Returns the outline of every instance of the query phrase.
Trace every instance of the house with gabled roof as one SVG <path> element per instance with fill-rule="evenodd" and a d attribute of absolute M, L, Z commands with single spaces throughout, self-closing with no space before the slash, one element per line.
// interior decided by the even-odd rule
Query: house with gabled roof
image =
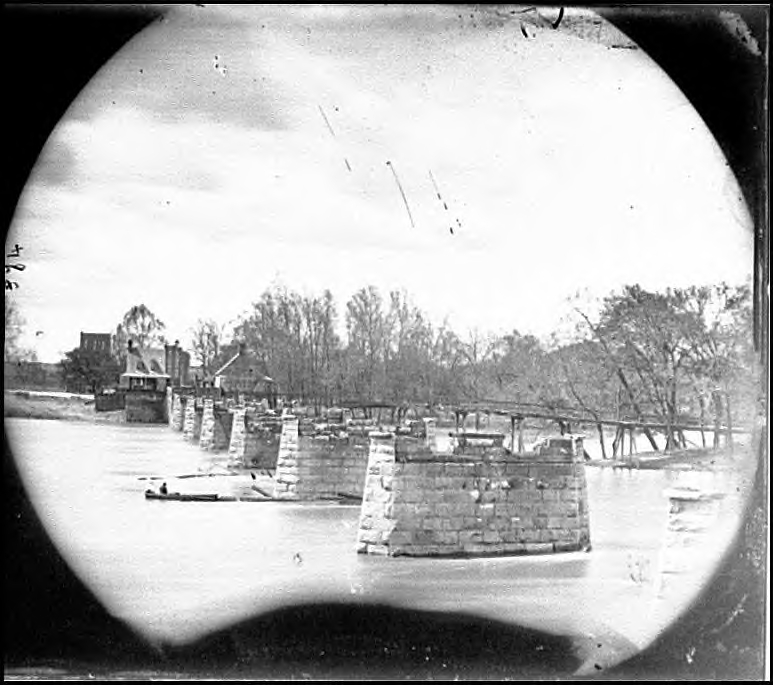
<path fill-rule="evenodd" d="M 139 348 L 130 339 L 127 350 L 125 371 L 120 375 L 119 388 L 125 392 L 125 419 L 130 422 L 153 423 L 166 421 L 166 392 L 170 379 L 165 367 L 166 354 L 164 348 Z"/>
<path fill-rule="evenodd" d="M 241 343 L 236 354 L 224 364 L 213 374 L 214 384 L 223 393 L 236 393 L 258 397 L 263 397 L 272 400 L 276 393 L 276 383 L 269 375 L 265 361 L 248 351 L 245 344 Z"/>
<path fill-rule="evenodd" d="M 119 387 L 131 390 L 145 390 L 164 391 L 170 377 L 166 372 L 165 350 L 154 348 L 139 348 L 129 341 L 127 350 L 125 371 L 120 376 Z"/>

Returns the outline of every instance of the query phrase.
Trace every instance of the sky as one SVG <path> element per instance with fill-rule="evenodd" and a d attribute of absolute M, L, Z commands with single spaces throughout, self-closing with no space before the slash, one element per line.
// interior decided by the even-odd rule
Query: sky
<path fill-rule="evenodd" d="M 597 296 L 632 282 L 654 289 L 720 282 L 749 283 L 753 269 L 751 221 L 734 178 L 711 134 L 685 97 L 642 51 L 609 26 L 569 9 L 557 31 L 549 25 L 554 16 L 502 6 L 468 10 L 461 6 L 187 6 L 177 6 L 160 22 L 137 36 L 107 63 L 69 109 L 50 138 L 18 204 L 7 245 L 22 244 L 26 266 L 14 296 L 27 323 L 24 343 L 52 363 L 79 343 L 79 331 L 112 332 L 130 306 L 144 303 L 166 323 L 168 339 L 188 344 L 197 319 L 235 322 L 272 282 L 311 295 L 329 287 L 337 299 L 342 322 L 346 300 L 362 286 L 406 290 L 437 325 L 445 320 L 458 331 L 521 332 L 544 337 L 560 326 L 568 310 L 567 298 L 580 289 Z"/>

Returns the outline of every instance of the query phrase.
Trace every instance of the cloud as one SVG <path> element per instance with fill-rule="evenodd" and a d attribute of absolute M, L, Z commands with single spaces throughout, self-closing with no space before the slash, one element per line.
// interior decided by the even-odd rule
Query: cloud
<path fill-rule="evenodd" d="M 222 123 L 233 123 L 250 129 L 280 130 L 286 127 L 285 111 L 289 105 L 269 73 L 260 69 L 261 42 L 250 26 L 219 15 L 171 11 L 163 23 L 156 24 L 139 34 L 111 59 L 92 80 L 68 115 L 73 118 L 87 121 L 114 108 L 145 110 L 161 121 L 173 123 L 183 121 L 191 114 Z"/>
<path fill-rule="evenodd" d="M 406 288 L 436 321 L 448 316 L 460 326 L 548 331 L 558 317 L 563 297 L 584 285 L 605 289 L 636 280 L 649 287 L 743 277 L 750 269 L 749 219 L 717 146 L 685 98 L 640 51 L 611 51 L 552 29 L 513 50 L 512 26 L 459 21 L 456 8 L 296 9 L 251 7 L 227 14 L 187 11 L 129 45 L 90 87 L 55 132 L 17 214 L 17 228 L 36 254 L 58 263 L 30 285 L 28 302 L 41 317 L 51 316 L 49 330 L 62 325 L 64 310 L 77 322 L 87 301 L 92 328 L 100 321 L 115 322 L 130 305 L 143 300 L 181 337 L 198 317 L 238 315 L 279 274 L 292 288 L 318 290 L 328 287 L 343 301 L 364 284 Z"/>

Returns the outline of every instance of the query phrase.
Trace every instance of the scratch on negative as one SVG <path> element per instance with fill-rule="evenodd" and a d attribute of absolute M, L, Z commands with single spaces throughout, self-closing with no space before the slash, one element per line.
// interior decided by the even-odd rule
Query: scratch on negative
<path fill-rule="evenodd" d="M 564 8 L 562 5 L 559 10 L 559 13 L 555 23 L 551 24 L 553 29 L 558 29 L 563 18 L 564 14 Z"/>
<path fill-rule="evenodd" d="M 442 203 L 445 210 L 448 211 L 449 209 L 447 202 L 443 199 L 438 186 L 431 169 L 428 170 L 429 177 L 431 181 L 437 196 L 438 200 Z M 459 228 L 461 228 L 461 223 L 457 216 L 456 223 Z M 453 227 L 450 227 L 449 230 L 452 235 L 454 235 Z"/>
<path fill-rule="evenodd" d="M 717 628 L 711 630 L 712 634 L 718 633 L 726 628 L 736 619 L 739 614 L 743 612 L 745 603 L 748 598 L 748 594 L 746 592 L 738 602 L 728 618 Z"/>
<path fill-rule="evenodd" d="M 400 192 L 405 205 L 410 222 L 412 227 L 415 227 L 415 225 L 410 209 L 407 199 L 397 174 L 395 169 L 391 162 L 387 159 L 386 165 L 390 167 L 398 188 Z"/>
<path fill-rule="evenodd" d="M 336 135 L 328 118 L 322 106 L 318 103 L 318 108 L 321 115 L 333 139 L 337 141 Z M 347 158 L 344 156 L 344 161 L 347 168 L 350 173 L 352 171 L 351 166 Z"/>
<path fill-rule="evenodd" d="M 438 186 L 436 182 L 433 174 L 431 170 L 428 171 L 429 175 L 429 176 L 434 188 L 437 195 L 438 199 L 442 201 L 442 199 Z"/>
<path fill-rule="evenodd" d="M 336 138 L 335 133 L 321 105 L 318 104 L 319 111 L 325 123 L 333 138 Z"/>

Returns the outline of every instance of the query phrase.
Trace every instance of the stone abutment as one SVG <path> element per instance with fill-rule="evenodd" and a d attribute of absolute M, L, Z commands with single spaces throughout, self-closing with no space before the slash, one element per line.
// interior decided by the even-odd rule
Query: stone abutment
<path fill-rule="evenodd" d="M 478 445 L 469 440 L 452 454 L 435 455 L 423 439 L 397 436 L 390 432 L 372 432 L 370 438 L 369 453 L 357 542 L 357 552 L 373 554 L 423 556 L 475 556 L 517 554 L 536 554 L 585 550 L 590 548 L 588 501 L 583 457 L 569 454 L 512 454 L 500 446 Z"/>

